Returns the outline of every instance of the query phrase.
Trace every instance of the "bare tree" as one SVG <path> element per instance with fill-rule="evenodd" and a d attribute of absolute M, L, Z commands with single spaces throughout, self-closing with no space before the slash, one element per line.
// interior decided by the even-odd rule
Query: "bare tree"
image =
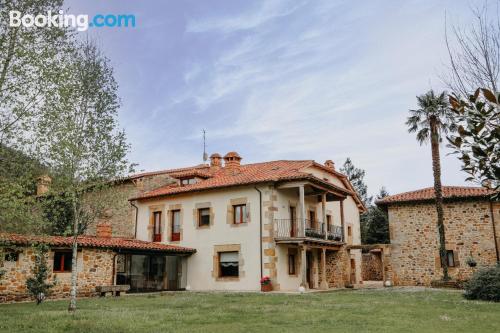
<path fill-rule="evenodd" d="M 444 76 L 443 79 L 451 91 L 460 96 L 466 97 L 474 93 L 477 88 L 486 88 L 494 92 L 498 92 L 500 71 L 500 16 L 498 10 L 498 1 L 496 10 L 492 9 L 493 6 L 486 3 L 481 7 L 472 8 L 474 19 L 471 25 L 467 28 L 457 25 L 452 25 L 450 32 L 445 18 L 445 37 L 450 63 L 450 74 Z"/>

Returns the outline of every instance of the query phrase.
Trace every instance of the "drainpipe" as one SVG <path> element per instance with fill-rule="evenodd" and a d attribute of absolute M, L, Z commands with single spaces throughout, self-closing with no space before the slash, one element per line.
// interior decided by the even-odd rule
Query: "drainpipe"
<path fill-rule="evenodd" d="M 263 275 L 263 258 L 262 239 L 263 228 L 262 223 L 262 192 L 257 187 L 253 187 L 259 192 L 259 215 L 260 223 L 259 238 L 260 258 L 260 276 L 262 279 Z"/>
<path fill-rule="evenodd" d="M 491 218 L 493 229 L 493 233 L 495 248 L 496 253 L 497 263 L 500 263 L 500 257 L 497 239 L 496 228 L 495 224 L 494 215 L 493 204 L 491 200 L 490 202 L 490 208 Z"/>
<path fill-rule="evenodd" d="M 130 203 L 135 209 L 135 224 L 134 239 L 137 239 L 137 230 L 138 214 L 138 207 L 133 203 L 135 202 L 130 201 Z"/>

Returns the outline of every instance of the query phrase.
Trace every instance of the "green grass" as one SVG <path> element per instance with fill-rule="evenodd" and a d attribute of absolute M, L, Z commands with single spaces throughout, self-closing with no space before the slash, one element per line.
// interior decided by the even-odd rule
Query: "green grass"
<path fill-rule="evenodd" d="M 218 332 L 417 332 L 500 332 L 500 304 L 464 300 L 459 292 L 429 290 L 425 291 L 385 290 L 338 291 L 326 293 L 303 294 L 211 293 L 197 293 L 183 292 L 142 296 L 126 296 L 118 298 L 95 298 L 78 300 L 78 312 L 72 316 L 67 313 L 67 301 L 49 301 L 37 306 L 33 303 L 11 304 L 0 305 L 0 332 Z"/>

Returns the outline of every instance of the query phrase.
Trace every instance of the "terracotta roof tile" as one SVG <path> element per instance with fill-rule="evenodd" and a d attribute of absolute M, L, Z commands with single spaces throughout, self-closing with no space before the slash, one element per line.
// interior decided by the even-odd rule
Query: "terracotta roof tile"
<path fill-rule="evenodd" d="M 394 203 L 404 202 L 425 201 L 433 200 L 435 198 L 433 186 L 423 189 L 392 195 L 376 201 L 376 204 L 383 205 Z M 458 198 L 464 198 L 487 197 L 494 193 L 494 191 L 485 188 L 477 187 L 451 186 L 443 186 L 443 198 L 447 199 Z"/>
<path fill-rule="evenodd" d="M 78 236 L 78 245 L 82 247 L 120 249 L 151 251 L 157 251 L 169 253 L 173 252 L 178 253 L 193 253 L 197 251 L 195 249 L 160 243 L 150 242 L 133 239 L 120 238 L 114 237 L 108 238 L 89 236 Z M 49 236 L 27 235 L 8 233 L 0 233 L 0 243 L 5 242 L 12 243 L 18 245 L 29 245 L 37 243 L 42 243 L 54 246 L 70 247 L 72 244 L 73 238 L 64 236 Z"/>
<path fill-rule="evenodd" d="M 210 166 L 206 164 L 201 164 L 195 166 L 179 168 L 161 170 L 149 172 L 144 172 L 131 175 L 125 178 L 126 179 L 135 179 L 143 177 L 167 174 L 186 173 L 199 171 L 203 173 L 209 172 Z"/>
<path fill-rule="evenodd" d="M 168 174 L 176 178 L 187 176 L 196 175 L 205 179 L 197 183 L 183 186 L 169 185 L 164 186 L 145 193 L 137 197 L 131 198 L 128 200 L 136 200 L 183 193 L 214 189 L 233 186 L 256 184 L 258 183 L 305 179 L 317 182 L 322 182 L 326 185 L 331 187 L 346 195 L 354 195 L 355 191 L 345 175 L 337 171 L 327 167 L 312 160 L 279 160 L 275 161 L 247 164 L 242 164 L 236 172 L 229 172 L 224 168 L 212 168 L 205 164 L 192 167 L 159 171 L 139 174 L 132 177 L 136 178 L 149 175 Z M 347 190 L 330 183 L 326 183 L 322 180 L 303 170 L 309 167 L 316 167 L 332 174 L 340 178 Z M 365 207 L 357 195 L 353 196 L 361 210 L 365 210 Z"/>

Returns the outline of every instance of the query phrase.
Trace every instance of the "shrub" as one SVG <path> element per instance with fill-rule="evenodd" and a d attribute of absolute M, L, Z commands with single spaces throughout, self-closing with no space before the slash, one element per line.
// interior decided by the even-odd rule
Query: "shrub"
<path fill-rule="evenodd" d="M 464 295 L 466 299 L 474 299 L 491 301 L 500 302 L 500 264 L 495 265 L 497 266 L 480 270 L 474 274 L 472 278 L 465 285 L 465 293 Z"/>
<path fill-rule="evenodd" d="M 48 270 L 46 258 L 48 252 L 48 248 L 45 244 L 41 244 L 36 247 L 35 256 L 35 264 L 32 270 L 33 276 L 26 280 L 26 284 L 28 291 L 36 300 L 37 305 L 41 303 L 46 297 L 49 293 L 50 289 L 54 287 L 55 283 L 47 283 L 48 275 Z"/>

